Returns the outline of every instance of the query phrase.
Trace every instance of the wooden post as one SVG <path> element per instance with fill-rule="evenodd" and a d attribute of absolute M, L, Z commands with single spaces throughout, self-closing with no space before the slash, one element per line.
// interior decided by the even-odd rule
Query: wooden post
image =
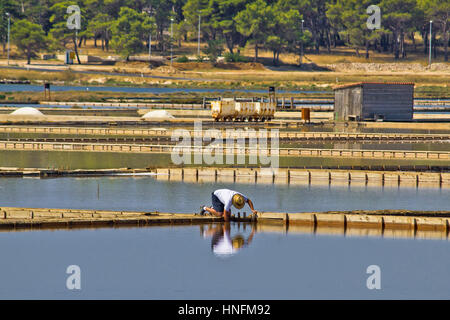
<path fill-rule="evenodd" d="M 51 94 L 50 87 L 50 83 L 44 83 L 44 98 L 47 99 L 47 89 L 48 91 L 49 97 L 48 99 L 51 100 Z"/>

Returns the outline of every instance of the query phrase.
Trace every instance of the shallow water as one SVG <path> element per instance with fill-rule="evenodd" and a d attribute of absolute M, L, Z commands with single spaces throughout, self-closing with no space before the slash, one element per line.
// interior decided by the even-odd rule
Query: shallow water
<path fill-rule="evenodd" d="M 133 228 L 37 231 L 0 233 L 0 248 L 2 255 L 0 262 L 0 298 L 72 298 L 235 299 L 291 299 L 314 298 L 340 299 L 345 298 L 450 298 L 450 275 L 450 242 L 443 240 L 394 239 L 378 237 L 353 237 L 338 235 L 301 234 L 256 230 L 251 242 L 233 255 L 219 256 L 213 252 L 213 243 L 208 231 L 212 226 Z M 40 179 L 0 178 L 0 206 L 107 209 L 124 210 L 153 210 L 179 212 L 194 212 L 199 205 L 210 201 L 210 192 L 216 188 L 227 187 L 241 191 L 253 199 L 258 210 L 291 212 L 364 209 L 422 209 L 427 210 L 450 209 L 449 189 L 425 188 L 314 186 L 298 186 L 239 184 L 195 184 L 159 181 L 151 177 L 104 177 L 100 178 L 75 178 Z M 77 264 L 81 269 L 81 291 L 66 289 L 66 267 Z M 368 275 L 366 270 L 369 265 L 378 265 L 381 269 L 381 290 L 370 290 L 365 286 Z M 252 232 L 251 225 L 231 224 L 230 238 L 242 235 L 246 241 Z M 223 228 L 218 224 L 210 233 L 219 233 Z"/>
<path fill-rule="evenodd" d="M 199 205 L 210 203 L 211 193 L 214 189 L 223 188 L 238 189 L 253 199 L 259 209 L 263 211 L 288 212 L 303 212 L 337 210 L 353 210 L 400 209 L 423 210 L 450 210 L 450 188 L 416 188 L 379 186 L 325 185 L 294 185 L 219 183 L 192 183 L 155 180 L 155 176 L 128 177 L 114 177 L 37 179 L 31 178 L 0 178 L 0 206 L 64 208 L 119 210 L 133 210 L 188 213 L 197 212 Z"/>
<path fill-rule="evenodd" d="M 129 168 L 166 167 L 173 163 L 170 154 L 148 153 L 115 153 L 109 152 L 45 151 L 10 150 L 6 151 L 0 151 L 0 167 L 36 168 L 69 169 L 96 169 Z M 449 166 L 448 161 L 429 159 L 392 159 L 340 158 L 296 157 L 291 156 L 287 157 L 280 156 L 279 161 L 279 166 L 284 167 L 297 168 L 295 167 L 328 166 L 378 166 L 382 165 L 391 166 L 409 166 L 416 165 L 439 166 Z M 249 160 L 247 156 L 245 163 L 249 165 Z M 223 163 L 226 164 L 226 159 L 222 159 Z M 195 167 L 194 161 L 191 161 Z"/>
<path fill-rule="evenodd" d="M 385 239 L 381 238 L 350 238 L 341 236 L 289 235 L 274 233 L 256 233 L 250 245 L 234 255 L 224 258 L 214 255 L 211 250 L 211 239 L 202 237 L 198 226 L 172 228 L 164 227 L 152 228 L 22 232 L 0 234 L 2 257 L 0 261 L 0 298 L 91 298 L 198 299 L 301 299 L 306 298 L 333 299 L 426 298 L 449 298 L 450 243 L 446 241 Z M 69 291 L 66 287 L 66 268 L 70 265 L 78 265 L 81 270 L 81 290 Z M 381 290 L 369 290 L 366 286 L 368 266 L 376 264 L 381 268 Z M 234 224 L 231 228 L 231 237 L 239 233 L 248 238 L 250 230 L 238 232 Z"/>

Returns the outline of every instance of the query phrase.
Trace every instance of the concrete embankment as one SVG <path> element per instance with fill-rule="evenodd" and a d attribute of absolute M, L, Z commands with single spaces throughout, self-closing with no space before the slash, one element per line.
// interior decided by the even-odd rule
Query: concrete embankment
<path fill-rule="evenodd" d="M 419 232 L 430 232 L 436 237 L 447 238 L 450 231 L 450 211 L 424 211 L 384 210 L 372 211 L 360 210 L 358 211 L 315 212 L 287 213 L 260 212 L 256 215 L 249 215 L 238 213 L 232 216 L 232 221 L 253 223 L 258 230 L 274 230 L 289 232 L 302 231 L 316 232 L 323 230 L 334 230 L 334 233 L 351 233 L 351 229 L 366 229 L 363 233 L 353 232 L 354 235 L 371 233 L 380 235 L 398 232 L 404 235 L 416 236 Z M 158 225 L 186 225 L 223 222 L 222 218 L 192 214 L 146 212 L 63 209 L 31 208 L 1 207 L 0 212 L 0 230 L 33 230 L 59 228 L 121 227 L 119 226 L 140 227 Z"/>
<path fill-rule="evenodd" d="M 299 213 L 260 213 L 258 217 L 257 228 L 257 232 L 294 233 L 324 235 L 334 235 L 350 237 L 364 237 L 371 236 L 389 238 L 408 238 L 448 240 L 450 228 L 449 225 L 449 211 L 433 212 L 420 212 L 397 210 L 380 210 L 378 211 L 357 211 L 335 212 Z"/>
<path fill-rule="evenodd" d="M 77 135 L 112 136 L 129 136 L 152 137 L 164 137 L 169 138 L 174 134 L 174 130 L 170 129 L 122 128 L 106 128 L 84 127 L 56 127 L 34 126 L 0 126 L 0 133 L 19 133 L 32 134 Z M 356 140 L 379 141 L 450 141 L 450 134 L 426 134 L 404 133 L 358 133 L 336 132 L 314 132 L 280 131 L 277 136 L 283 140 L 309 140 L 352 141 Z M 226 137 L 235 138 L 243 138 L 247 139 L 252 138 L 257 138 L 258 134 L 256 131 L 230 130 Z M 208 137 L 217 134 L 208 130 L 201 132 L 201 136 Z M 185 131 L 192 137 L 200 133 L 192 130 Z M 221 131 L 225 138 L 226 130 Z"/>
<path fill-rule="evenodd" d="M 249 183 L 284 184 L 303 184 L 322 183 L 329 184 L 333 183 L 354 184 L 375 184 L 382 185 L 415 187 L 430 186 L 448 188 L 450 187 L 450 172 L 425 172 L 403 171 L 378 171 L 354 170 L 301 169 L 282 168 L 275 170 L 265 168 L 160 168 L 154 170 L 157 174 L 157 179 L 163 180 L 193 182 Z"/>
<path fill-rule="evenodd" d="M 190 214 L 179 214 L 152 212 L 111 211 L 99 210 L 56 209 L 38 208 L 26 208 L 2 207 L 0 210 L 0 229 L 32 229 L 94 227 L 98 227 L 131 226 L 157 225 L 172 224 L 194 224 L 221 221 L 220 217 L 202 216 Z"/>
<path fill-rule="evenodd" d="M 87 143 L 53 142 L 33 142 L 5 141 L 0 141 L 0 150 L 18 150 L 51 151 L 102 152 L 131 153 L 172 153 L 197 154 L 195 153 L 207 154 L 211 154 L 211 148 L 198 146 L 185 146 L 173 145 L 129 144 Z M 344 158 L 403 159 L 415 160 L 413 159 L 450 161 L 450 152 L 441 151 L 389 150 L 341 149 L 292 148 L 274 148 L 272 149 L 264 149 L 268 156 L 293 157 L 321 157 Z M 223 154 L 228 154 L 248 156 L 254 155 L 256 157 L 260 150 L 257 146 L 241 147 L 242 146 L 229 147 L 223 146 Z"/>
<path fill-rule="evenodd" d="M 417 187 L 435 187 L 450 188 L 450 172 L 393 171 L 359 170 L 329 169 L 302 169 L 282 168 L 275 170 L 260 168 L 176 168 L 136 169 L 120 168 L 116 169 L 74 170 L 34 168 L 10 168 L 2 167 L 0 171 L 0 177 L 46 177 L 69 176 L 94 176 L 123 175 L 128 176 L 155 175 L 157 180 L 182 181 L 189 183 L 206 182 L 233 183 L 289 184 L 349 184 L 356 185 L 360 184 Z"/>

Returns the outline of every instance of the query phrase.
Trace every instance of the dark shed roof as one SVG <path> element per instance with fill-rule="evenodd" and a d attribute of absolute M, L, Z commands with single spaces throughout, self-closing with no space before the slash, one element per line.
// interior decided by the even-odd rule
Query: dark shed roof
<path fill-rule="evenodd" d="M 361 82 L 357 83 L 354 83 L 337 86 L 334 87 L 333 90 L 336 90 L 348 88 L 362 86 L 365 84 L 376 84 L 395 85 L 414 85 L 414 83 L 412 82 Z"/>

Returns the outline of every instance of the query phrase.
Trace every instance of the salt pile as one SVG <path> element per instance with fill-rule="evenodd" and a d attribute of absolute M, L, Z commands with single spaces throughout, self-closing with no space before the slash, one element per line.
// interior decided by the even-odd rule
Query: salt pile
<path fill-rule="evenodd" d="M 31 107 L 21 107 L 23 108 L 19 108 L 12 112 L 11 115 L 30 116 L 44 116 L 44 114 L 40 111 L 35 108 Z"/>
<path fill-rule="evenodd" d="M 142 118 L 145 119 L 174 119 L 174 117 L 172 114 L 165 110 L 153 110 L 155 111 L 150 111 L 143 115 Z"/>

